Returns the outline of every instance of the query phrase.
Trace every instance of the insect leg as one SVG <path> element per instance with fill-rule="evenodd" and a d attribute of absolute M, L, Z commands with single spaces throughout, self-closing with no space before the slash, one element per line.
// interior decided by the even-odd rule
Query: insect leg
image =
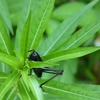
<path fill-rule="evenodd" d="M 41 89 L 44 91 L 42 87 L 42 86 L 54 78 L 60 74 L 56 74 L 56 75 L 52 77 L 46 81 L 41 84 L 40 85 Z"/>
<path fill-rule="evenodd" d="M 42 72 L 54 74 L 62 75 L 63 74 L 63 70 L 57 70 L 47 67 L 43 67 L 45 68 L 41 68 Z"/>
<path fill-rule="evenodd" d="M 54 78 L 59 75 L 62 75 L 63 71 L 64 70 L 50 70 L 52 69 L 44 71 L 46 73 L 57 74 L 55 75 L 46 81 L 41 84 L 40 85 L 40 86 L 42 89 L 44 91 L 42 87 L 42 86 Z"/>

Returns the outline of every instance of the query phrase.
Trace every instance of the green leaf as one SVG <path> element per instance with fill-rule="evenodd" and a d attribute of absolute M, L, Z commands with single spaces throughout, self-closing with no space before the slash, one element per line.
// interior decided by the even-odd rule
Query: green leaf
<path fill-rule="evenodd" d="M 15 87 L 12 88 L 8 90 L 10 91 L 7 92 L 2 100 L 14 100 L 15 95 L 16 97 L 17 88 Z"/>
<path fill-rule="evenodd" d="M 0 71 L 8 74 L 11 73 L 11 70 L 7 65 L 0 61 Z"/>
<path fill-rule="evenodd" d="M 78 48 L 67 50 L 65 50 L 53 53 L 50 54 L 42 57 L 43 58 L 43 62 L 44 61 L 57 62 L 62 60 L 71 59 L 83 56 L 90 53 L 94 52 L 98 50 L 100 50 L 100 47 L 87 47 L 83 48 Z"/>
<path fill-rule="evenodd" d="M 92 92 L 98 94 L 99 96 L 100 92 L 100 86 L 99 85 L 89 84 L 71 84 L 74 86 L 82 88 Z"/>
<path fill-rule="evenodd" d="M 6 0 L 0 0 L 0 14 L 2 17 L 5 23 L 7 28 L 9 29 L 12 34 L 13 34 L 13 31 L 10 17 L 7 4 Z M 1 24 L 1 23 L 0 22 L 0 24 Z"/>
<path fill-rule="evenodd" d="M 60 97 L 57 95 L 53 95 L 46 93 L 45 95 L 44 93 L 45 99 L 46 100 L 67 100 L 62 97 Z"/>
<path fill-rule="evenodd" d="M 20 70 L 24 65 L 24 59 L 22 55 L 23 54 L 21 54 L 18 52 L 14 50 L 14 51 L 16 55 L 16 57 L 17 55 L 20 62 Z"/>
<path fill-rule="evenodd" d="M 68 19 L 64 20 L 61 24 L 51 35 L 52 36 L 50 36 L 39 46 L 38 51 L 42 50 L 41 51 L 41 55 L 46 55 L 47 53 L 52 51 L 59 47 L 59 45 L 60 45 L 66 41 L 66 39 L 68 39 L 71 34 L 75 31 L 75 29 L 82 18 L 90 8 L 91 8 L 99 1 L 97 0 L 94 1 L 90 3 L 78 12 Z"/>
<path fill-rule="evenodd" d="M 21 94 L 19 94 L 15 96 L 13 100 L 22 100 L 21 96 L 19 95 Z"/>
<path fill-rule="evenodd" d="M 32 96 L 31 98 L 31 92 L 29 92 L 25 86 L 25 85 L 21 79 L 18 83 L 18 86 L 19 92 L 22 98 L 22 100 L 34 100 L 36 99 Z"/>
<path fill-rule="evenodd" d="M 28 81 L 28 71 L 26 70 L 22 70 L 21 73 L 23 81 L 28 90 L 29 91 L 30 91 Z"/>
<path fill-rule="evenodd" d="M 11 42 L 10 37 L 9 37 L 4 24 L 2 17 L 0 15 L 0 48 L 9 54 L 14 55 L 13 51 L 13 47 Z"/>
<path fill-rule="evenodd" d="M 0 61 L 1 61 L 6 64 L 9 65 L 10 69 L 13 70 L 18 69 L 20 64 L 18 60 L 16 60 L 18 59 L 13 56 L 3 53 L 0 52 Z"/>
<path fill-rule="evenodd" d="M 40 42 L 44 31 L 45 31 L 47 23 L 48 22 L 53 8 L 54 4 L 54 1 L 56 0 L 44 0 L 39 10 L 34 19 L 33 21 L 32 19 L 32 25 L 30 26 L 29 39 L 27 40 L 30 40 L 28 44 L 28 50 L 30 50 L 34 48 L 35 50 L 37 48 Z"/>
<path fill-rule="evenodd" d="M 27 53 L 27 42 L 28 44 L 27 40 L 28 42 L 28 37 L 30 25 L 31 15 L 31 13 L 30 13 L 24 25 L 22 32 L 20 43 L 20 51 L 22 55 L 24 58 L 25 59 L 26 59 Z"/>
<path fill-rule="evenodd" d="M 51 81 L 49 82 L 44 85 L 43 84 L 43 88 L 46 92 L 47 93 L 59 96 L 65 98 L 67 100 L 74 100 L 72 99 L 77 100 L 100 100 L 100 96 L 88 90 L 81 88 L 77 86 L 75 86 L 68 84 L 63 83 L 54 81 Z"/>
<path fill-rule="evenodd" d="M 20 40 L 22 31 L 25 23 L 28 17 L 30 11 L 31 5 L 31 0 L 24 0 L 24 2 L 22 3 L 24 3 L 21 14 L 21 17 L 18 23 L 17 31 L 16 32 L 15 45 L 16 50 L 19 50 L 20 46 L 19 43 L 20 45 Z"/>
<path fill-rule="evenodd" d="M 58 65 L 58 64 L 50 62 L 40 62 L 28 61 L 28 65 L 30 66 L 26 66 L 30 68 L 28 69 L 33 68 L 38 68 L 46 66 L 53 66 Z"/>
<path fill-rule="evenodd" d="M 89 26 L 84 27 L 71 36 L 71 37 L 60 46 L 59 49 L 64 49 L 75 48 L 79 46 L 87 40 L 91 38 L 98 30 L 99 32 L 100 26 L 100 20 L 98 20 L 94 22 L 93 23 L 88 25 Z"/>
<path fill-rule="evenodd" d="M 0 99 L 2 100 L 2 99 L 7 92 L 15 83 L 16 81 L 17 83 L 17 81 L 20 76 L 20 75 L 17 71 L 13 71 L 7 78 L 5 82 L 4 82 L 0 88 Z"/>
<path fill-rule="evenodd" d="M 37 100 L 44 100 L 44 99 L 41 88 L 40 88 L 38 83 L 36 79 L 34 78 L 36 77 L 31 76 L 27 78 L 29 78 L 29 82 L 28 80 L 30 88 L 33 93 L 33 94 Z"/>
<path fill-rule="evenodd" d="M 7 78 L 8 76 L 9 75 L 3 72 L 0 72 L 0 83 L 4 82 Z"/>

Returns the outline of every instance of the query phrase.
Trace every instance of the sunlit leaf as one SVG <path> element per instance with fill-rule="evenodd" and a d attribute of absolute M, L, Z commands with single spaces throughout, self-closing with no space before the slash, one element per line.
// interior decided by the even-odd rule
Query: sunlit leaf
<path fill-rule="evenodd" d="M 37 48 L 40 42 L 43 35 L 44 30 L 45 31 L 47 23 L 48 22 L 53 8 L 54 4 L 54 1 L 56 0 L 44 0 L 43 3 L 42 3 L 40 8 L 34 19 L 32 21 L 32 25 L 30 27 L 29 40 L 28 38 L 29 41 L 28 46 L 28 50 L 30 50 L 34 48 L 35 50 Z"/>
<path fill-rule="evenodd" d="M 0 83 L 4 82 L 7 78 L 8 76 L 9 75 L 3 72 L 0 72 Z"/>
<path fill-rule="evenodd" d="M 57 62 L 62 60 L 71 59 L 83 56 L 90 53 L 94 52 L 98 50 L 100 50 L 100 47 L 85 47 L 83 48 L 79 48 L 67 50 L 65 50 L 53 53 L 42 57 L 43 58 L 43 62 L 44 61 Z"/>
<path fill-rule="evenodd" d="M 74 100 L 72 99 L 77 100 L 90 100 L 88 99 L 93 100 L 99 100 L 100 98 L 100 96 L 98 94 L 94 93 L 91 91 L 87 90 L 83 88 L 77 87 L 79 86 L 75 86 L 68 84 L 63 83 L 59 82 L 51 81 L 49 82 L 44 85 L 43 84 L 43 88 L 47 93 L 59 96 L 65 98 L 67 100 L 67 99 L 70 100 Z"/>
<path fill-rule="evenodd" d="M 18 83 L 18 88 L 21 96 L 23 100 L 30 100 L 34 99 L 35 100 L 35 99 L 32 95 L 31 97 L 31 92 L 28 91 L 23 81 L 21 79 Z"/>
<path fill-rule="evenodd" d="M 15 87 L 8 90 L 10 91 L 7 92 L 2 100 L 14 100 L 15 97 L 17 92 L 17 88 Z"/>
<path fill-rule="evenodd" d="M 9 66 L 11 70 L 18 69 L 20 64 L 18 60 L 16 60 L 18 59 L 13 56 L 3 53 L 0 52 L 0 61 L 1 61 L 6 64 L 9 65 L 11 66 Z"/>
<path fill-rule="evenodd" d="M 34 78 L 36 77 L 30 76 L 29 79 L 29 85 L 31 90 L 33 94 L 37 100 L 44 100 L 44 99 L 41 88 L 40 88 L 38 83 L 36 79 Z"/>
<path fill-rule="evenodd" d="M 9 37 L 4 24 L 2 17 L 0 15 L 0 49 L 4 50 L 6 53 L 11 54 L 13 55 L 14 53 L 13 52 L 13 48 L 12 43 L 10 39 L 10 37 Z"/>
<path fill-rule="evenodd" d="M 28 91 L 30 91 L 28 81 L 28 73 L 26 69 L 25 71 L 21 71 L 22 78 L 24 83 L 27 88 Z"/>
<path fill-rule="evenodd" d="M 27 67 L 32 68 L 37 68 L 49 66 L 53 66 L 58 65 L 58 64 L 50 62 L 40 62 L 28 61 L 28 65 L 30 65 Z"/>
<path fill-rule="evenodd" d="M 25 59 L 26 59 L 27 53 L 27 49 L 28 37 L 30 25 L 31 15 L 31 13 L 30 13 L 24 25 L 22 32 L 20 43 L 20 51 L 24 58 Z"/>
<path fill-rule="evenodd" d="M 0 88 L 0 92 L 1 90 L 0 95 L 0 99 L 2 100 L 2 99 L 7 92 L 17 81 L 20 76 L 20 75 L 21 74 L 16 71 L 13 72 L 8 76 L 6 80 L 2 85 Z"/>
<path fill-rule="evenodd" d="M 21 69 L 24 65 L 24 59 L 21 53 L 20 53 L 16 51 L 14 51 L 19 60 L 20 64 L 20 67 Z"/>

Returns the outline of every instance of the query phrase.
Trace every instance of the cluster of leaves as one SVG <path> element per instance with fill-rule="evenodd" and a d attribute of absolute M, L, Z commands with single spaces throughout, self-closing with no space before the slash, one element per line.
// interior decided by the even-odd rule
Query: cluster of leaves
<path fill-rule="evenodd" d="M 9 15 L 7 6 L 7 2 L 5 0 L 1 0 L 1 4 L 2 4 L 0 11 L 0 46 L 1 44 L 0 51 L 0 58 L 2 70 L 4 67 L 8 68 L 8 72 L 4 71 L 0 71 L 0 85 L 1 83 L 0 92 L 0 100 L 15 100 L 13 99 L 20 100 L 44 100 L 44 98 L 50 100 L 53 98 L 58 100 L 59 99 L 63 100 L 62 99 L 75 100 L 87 100 L 89 99 L 94 100 L 98 100 L 100 99 L 99 92 L 98 92 L 100 87 L 95 85 L 91 86 L 92 85 L 79 85 L 73 84 L 73 85 L 60 82 L 56 81 L 52 81 L 44 85 L 43 87 L 46 92 L 47 93 L 43 92 L 39 86 L 39 83 L 36 78 L 34 74 L 32 76 L 28 76 L 29 72 L 29 69 L 34 68 L 40 68 L 44 66 L 52 66 L 56 65 L 57 62 L 64 60 L 71 59 L 83 56 L 87 54 L 91 53 L 100 49 L 100 47 L 84 47 L 79 48 L 79 46 L 93 36 L 100 28 L 100 20 L 97 20 L 87 26 L 84 27 L 72 35 L 81 20 L 88 10 L 92 8 L 98 1 L 99 0 L 96 0 L 90 3 L 84 7 L 79 11 L 69 18 L 65 19 L 53 33 L 47 38 L 41 42 L 43 35 L 44 31 L 46 30 L 47 22 L 49 21 L 51 13 L 53 9 L 55 0 L 40 0 L 42 1 L 34 0 L 25 0 L 23 8 L 20 19 L 17 26 L 16 36 L 14 39 L 14 44 L 12 44 L 13 39 L 11 37 L 10 39 L 9 30 L 13 35 L 14 33 L 11 25 L 11 21 Z M 32 62 L 28 61 L 27 56 L 29 55 L 27 51 L 32 49 L 36 49 L 35 50 L 40 53 L 43 60 L 43 62 Z M 45 80 L 41 80 L 40 83 L 43 81 Z"/>

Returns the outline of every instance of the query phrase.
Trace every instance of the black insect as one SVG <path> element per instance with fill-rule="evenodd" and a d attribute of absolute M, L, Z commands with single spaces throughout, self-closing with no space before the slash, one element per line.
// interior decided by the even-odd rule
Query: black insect
<path fill-rule="evenodd" d="M 52 79 L 59 75 L 62 75 L 63 74 L 63 70 L 56 70 L 49 67 L 44 67 L 42 68 L 34 68 L 30 69 L 30 75 L 32 75 L 32 70 L 33 70 L 37 77 L 41 78 L 42 76 L 42 74 L 43 72 L 48 73 L 55 74 L 55 75 L 40 85 L 41 89 L 42 88 L 42 84 L 43 85 Z M 27 52 L 32 52 L 28 58 L 29 61 L 42 61 L 42 60 L 39 54 L 34 50 L 30 50 Z"/>

